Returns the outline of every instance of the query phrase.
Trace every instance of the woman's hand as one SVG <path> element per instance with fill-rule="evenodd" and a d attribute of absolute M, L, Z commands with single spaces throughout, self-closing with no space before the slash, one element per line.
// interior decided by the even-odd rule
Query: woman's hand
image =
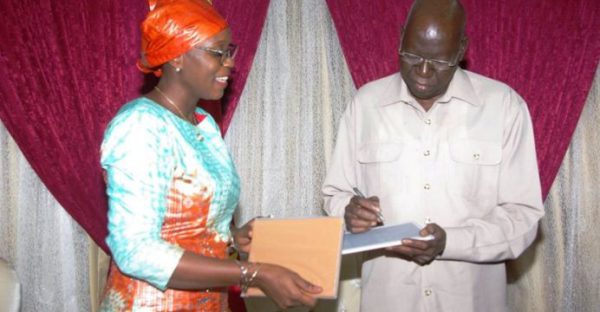
<path fill-rule="evenodd" d="M 234 227 L 232 227 L 233 240 L 234 246 L 239 252 L 249 253 L 252 239 L 252 232 L 254 221 L 253 219 L 247 223 L 239 229 Z"/>
<path fill-rule="evenodd" d="M 296 273 L 278 265 L 268 264 L 261 264 L 261 268 L 253 284 L 258 287 L 281 308 L 285 309 L 297 306 L 304 306 L 312 308 L 316 305 L 317 298 L 313 296 L 322 292 L 322 288 L 307 281 Z"/>

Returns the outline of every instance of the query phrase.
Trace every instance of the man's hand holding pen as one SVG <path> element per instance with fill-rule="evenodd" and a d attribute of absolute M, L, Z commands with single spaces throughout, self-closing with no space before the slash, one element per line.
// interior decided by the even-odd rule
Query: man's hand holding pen
<path fill-rule="evenodd" d="M 379 205 L 379 199 L 375 196 L 366 198 L 356 190 L 354 191 L 359 193 L 353 197 L 345 208 L 344 218 L 347 230 L 353 233 L 359 233 L 367 231 L 371 228 L 383 224 L 383 219 Z"/>
<path fill-rule="evenodd" d="M 403 239 L 402 245 L 385 248 L 386 250 L 405 260 L 412 261 L 420 265 L 425 265 L 433 261 L 439 255 L 443 253 L 446 243 L 446 233 L 444 229 L 435 223 L 428 223 L 419 233 L 423 238 L 431 235 L 433 239 L 422 240 L 420 239 Z M 354 195 L 351 199 L 345 209 L 344 217 L 347 230 L 353 233 L 360 233 L 368 231 L 371 228 L 383 224 L 383 217 L 379 203 L 379 198 L 375 196 L 367 198 L 356 188 L 353 188 Z"/>

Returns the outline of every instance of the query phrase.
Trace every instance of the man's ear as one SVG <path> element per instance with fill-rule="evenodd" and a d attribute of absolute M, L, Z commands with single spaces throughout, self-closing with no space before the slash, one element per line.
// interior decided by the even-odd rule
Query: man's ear
<path fill-rule="evenodd" d="M 399 32 L 399 49 L 401 48 L 404 34 L 405 32 L 405 27 L 403 26 L 401 26 Z"/>
<path fill-rule="evenodd" d="M 459 62 L 463 60 L 464 58 L 465 53 L 468 46 L 468 37 L 465 35 L 464 35 L 461 40 L 459 54 L 459 58 L 458 60 Z"/>
<path fill-rule="evenodd" d="M 404 34 L 405 28 L 404 26 L 401 26 L 399 30 L 400 39 L 401 38 L 402 38 Z"/>

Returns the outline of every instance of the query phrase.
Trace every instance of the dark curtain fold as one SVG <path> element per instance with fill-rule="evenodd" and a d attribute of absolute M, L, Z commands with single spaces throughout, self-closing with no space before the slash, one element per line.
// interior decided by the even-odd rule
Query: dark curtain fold
<path fill-rule="evenodd" d="M 537 0 L 523 1 L 517 0 L 497 1 L 463 0 L 467 15 L 467 34 L 471 40 L 463 67 L 505 82 L 522 95 L 527 102 L 533 119 L 544 199 L 547 194 L 561 163 L 580 115 L 591 85 L 600 54 L 600 1 L 594 0 L 560 1 Z M 412 1 L 383 0 L 375 1 L 351 0 L 327 0 L 338 34 L 345 57 L 355 84 L 359 87 L 370 81 L 398 71 L 398 57 L 399 29 L 405 18 Z"/>
<path fill-rule="evenodd" d="M 104 239 L 107 233 L 107 203 L 101 169 L 99 165 L 100 145 L 105 126 L 124 103 L 136 97 L 155 80 L 138 72 L 135 65 L 140 49 L 139 26 L 148 10 L 148 1 L 38 0 L 2 0 L 0 4 L 0 11 L 5 13 L 0 24 L 0 38 L 4 39 L 0 52 L 0 74 L 3 78 L 0 91 L 3 100 L 0 106 L 0 118 L 37 174 L 60 204 L 90 235 L 101 248 L 108 252 Z M 234 39 L 241 49 L 236 59 L 237 68 L 228 94 L 222 128 L 226 130 L 244 85 L 257 47 L 268 6 L 268 0 L 255 1 L 215 1 L 215 5 L 231 24 Z M 217 107 L 206 107 L 219 118 L 221 103 L 216 102 Z"/>
<path fill-rule="evenodd" d="M 101 1 L 3 0 L 0 5 L 0 11 L 4 12 L 0 29 L 0 36 L 3 40 L 0 61 L 1 91 L 0 118 L 32 167 L 53 195 L 76 221 L 89 233 L 99 246 L 106 250 L 104 239 L 106 232 L 106 200 L 99 162 L 99 150 L 105 125 L 124 102 L 137 96 L 143 78 L 134 67 L 139 51 L 139 25 L 147 9 L 147 4 L 141 1 Z"/>

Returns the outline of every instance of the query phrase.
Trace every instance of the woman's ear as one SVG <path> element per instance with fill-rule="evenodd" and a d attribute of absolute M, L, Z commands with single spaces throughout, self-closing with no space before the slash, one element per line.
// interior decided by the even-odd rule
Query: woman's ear
<path fill-rule="evenodd" d="M 183 55 L 181 55 L 179 56 L 174 58 L 167 62 L 174 70 L 176 72 L 180 72 L 183 68 Z"/>

